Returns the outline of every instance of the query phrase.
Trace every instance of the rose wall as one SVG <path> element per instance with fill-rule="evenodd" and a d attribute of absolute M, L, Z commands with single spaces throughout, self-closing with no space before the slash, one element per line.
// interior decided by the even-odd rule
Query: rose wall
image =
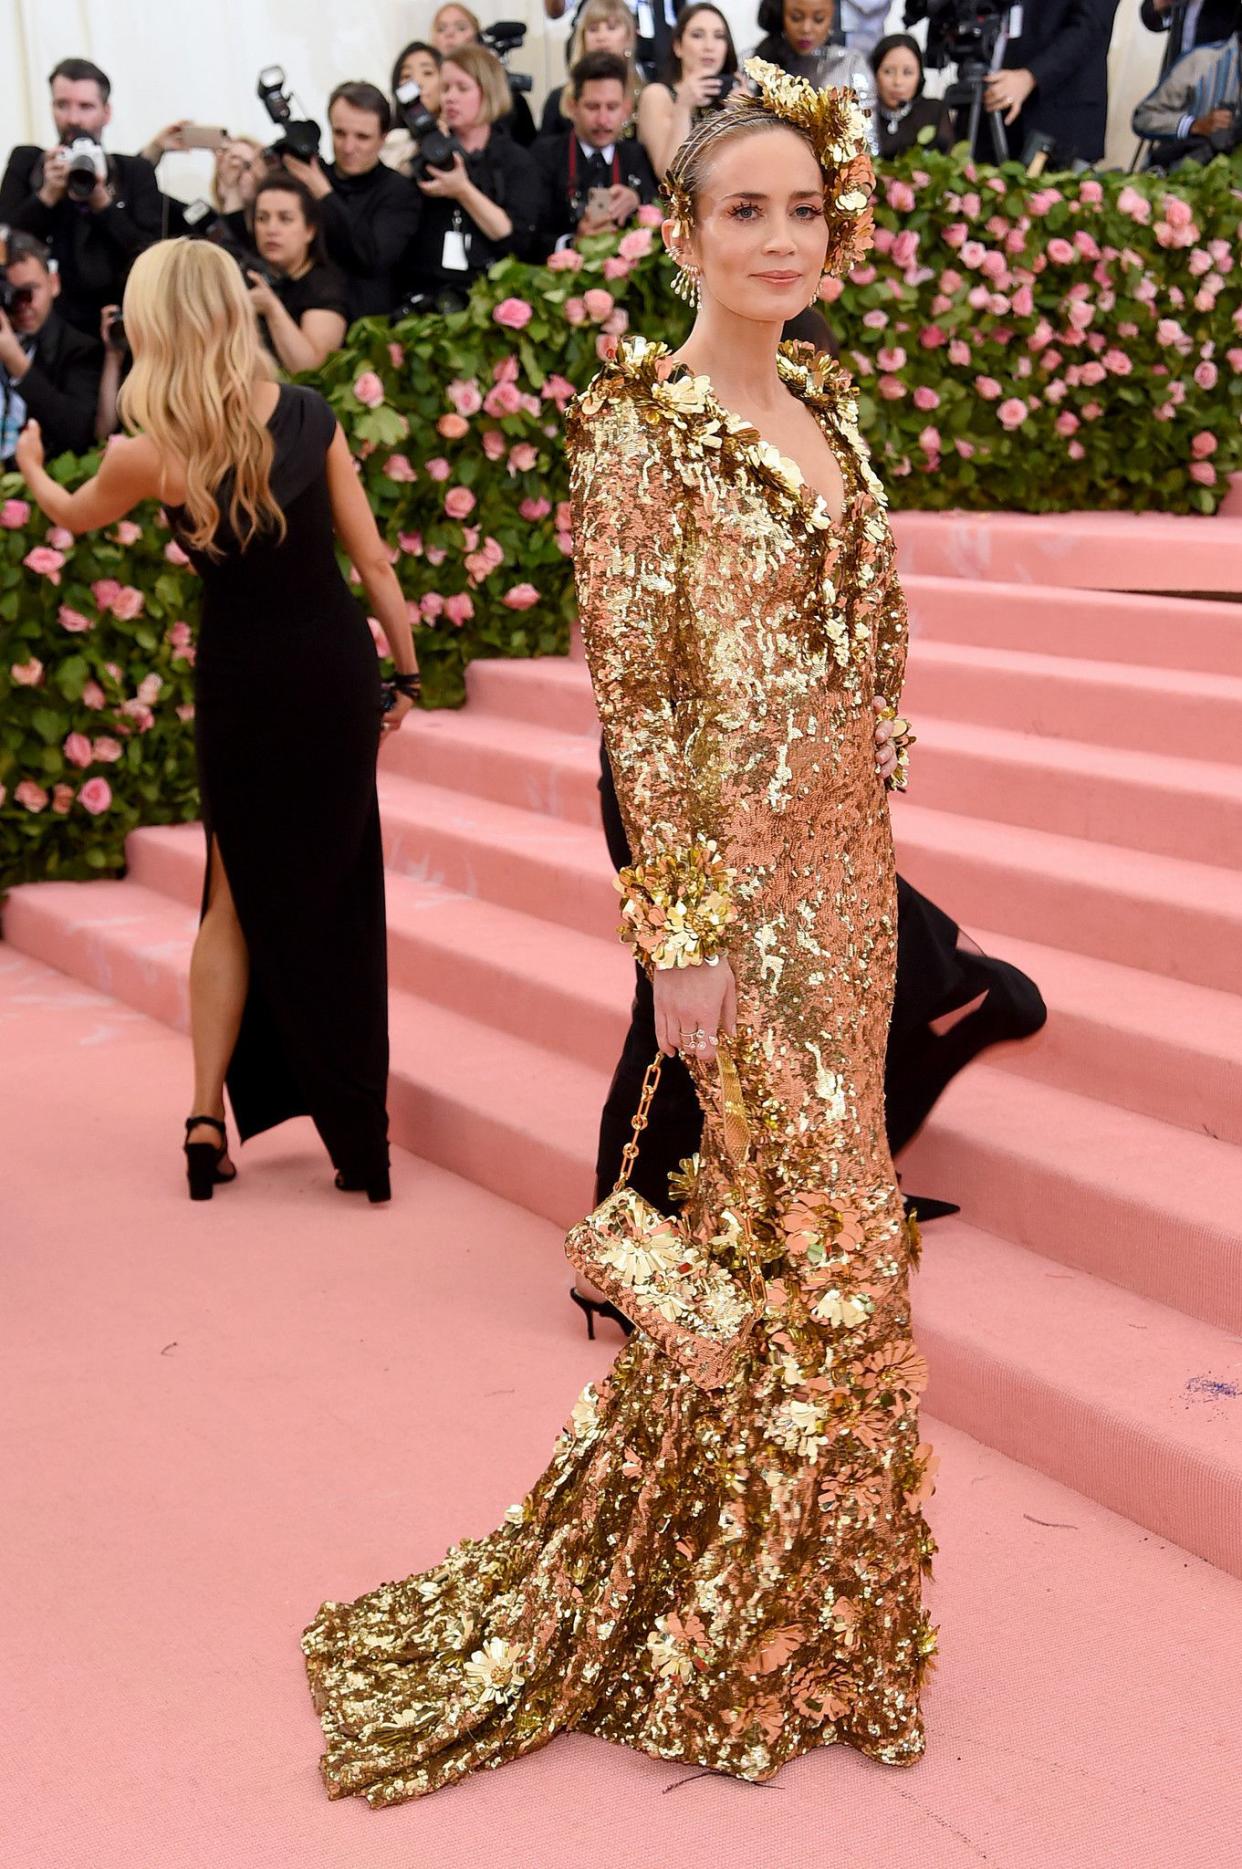
<path fill-rule="evenodd" d="M 882 173 L 876 195 L 876 248 L 846 282 L 829 282 L 823 309 L 860 390 L 860 418 L 894 506 L 1055 511 L 1096 508 L 1211 514 L 1242 461 L 1241 167 L 1222 161 L 1175 178 L 1061 177 L 1040 184 L 921 150 Z M 561 411 L 596 368 L 600 349 L 628 327 L 677 344 L 688 326 L 650 224 L 617 239 L 597 238 L 539 268 L 506 261 L 476 287 L 467 311 L 389 326 L 368 320 L 316 379 L 344 425 L 409 603 L 430 706 L 460 704 L 470 658 L 563 652 L 574 605 Z M 49 528 L 12 476 L 0 482 L 0 887 L 32 877 L 85 877 L 121 867 L 125 834 L 138 824 L 194 817 L 192 664 L 197 581 L 154 507 L 102 535 L 74 540 Z M 56 471 L 73 483 L 91 466 L 66 460 Z"/>

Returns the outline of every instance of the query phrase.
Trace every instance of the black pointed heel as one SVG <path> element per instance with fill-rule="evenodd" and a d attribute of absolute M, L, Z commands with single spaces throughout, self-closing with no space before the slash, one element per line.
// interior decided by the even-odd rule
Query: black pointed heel
<path fill-rule="evenodd" d="M 586 1315 L 589 1340 L 595 1339 L 595 1316 L 608 1318 L 618 1324 L 627 1338 L 633 1333 L 635 1326 L 613 1303 L 594 1300 L 577 1290 L 576 1286 L 570 1285 L 570 1295 L 575 1303 Z"/>
<path fill-rule="evenodd" d="M 349 1193 L 365 1191 L 371 1204 L 380 1204 L 390 1201 L 392 1197 L 389 1169 L 385 1169 L 381 1175 L 370 1180 L 362 1181 L 348 1179 L 341 1170 L 336 1173 L 334 1184 L 338 1190 Z"/>
<path fill-rule="evenodd" d="M 230 1182 L 236 1178 L 236 1171 L 221 1173 L 220 1166 L 227 1153 L 227 1135 L 224 1121 L 207 1115 L 194 1115 L 186 1120 L 186 1140 L 184 1145 L 190 1198 L 196 1201 L 211 1200 L 215 1184 Z M 209 1126 L 217 1130 L 221 1139 L 218 1145 L 205 1142 L 191 1143 L 188 1139 L 191 1130 L 200 1125 Z"/>

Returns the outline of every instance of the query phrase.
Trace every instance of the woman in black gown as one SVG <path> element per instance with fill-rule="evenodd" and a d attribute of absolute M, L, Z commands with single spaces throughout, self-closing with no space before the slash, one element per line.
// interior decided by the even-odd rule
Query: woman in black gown
<path fill-rule="evenodd" d="M 53 521 L 77 532 L 109 525 L 146 499 L 159 499 L 204 580 L 204 600 L 196 666 L 196 739 L 207 851 L 202 920 L 190 969 L 196 1093 L 185 1140 L 192 1197 L 203 1198 L 235 1173 L 224 1145 L 224 1085 L 243 1140 L 296 1114 L 311 1114 L 345 1189 L 365 1189 L 373 1201 L 389 1198 L 386 1092 L 388 1054 L 384 887 L 374 764 L 381 733 L 398 727 L 418 691 L 407 609 L 333 413 L 315 391 L 275 384 L 258 343 L 254 316 L 237 265 L 210 243 L 162 242 L 135 262 L 123 310 L 135 364 L 122 399 L 131 437 L 110 447 L 95 478 L 71 494 L 44 474 L 37 424 L 24 432 L 18 458 L 35 498 Z M 334 530 L 356 567 L 401 674 L 385 698 L 367 617 L 341 577 L 334 553 Z"/>

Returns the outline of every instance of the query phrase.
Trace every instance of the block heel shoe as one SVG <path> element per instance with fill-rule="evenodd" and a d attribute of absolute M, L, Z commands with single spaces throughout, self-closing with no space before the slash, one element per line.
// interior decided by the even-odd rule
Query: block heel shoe
<path fill-rule="evenodd" d="M 184 1145 L 190 1199 L 197 1201 L 211 1200 L 215 1185 L 230 1182 L 236 1178 L 236 1169 L 232 1168 L 229 1172 L 221 1172 L 221 1165 L 227 1154 L 227 1135 L 224 1121 L 207 1115 L 194 1115 L 186 1120 L 186 1140 Z M 190 1131 L 199 1126 L 208 1126 L 217 1130 L 221 1139 L 219 1144 L 189 1141 Z"/>
<path fill-rule="evenodd" d="M 338 1190 L 349 1193 L 365 1191 L 371 1204 L 381 1204 L 390 1201 L 392 1197 L 389 1171 L 386 1168 L 380 1176 L 367 1180 L 356 1180 L 349 1178 L 341 1171 L 336 1172 L 334 1184 Z"/>

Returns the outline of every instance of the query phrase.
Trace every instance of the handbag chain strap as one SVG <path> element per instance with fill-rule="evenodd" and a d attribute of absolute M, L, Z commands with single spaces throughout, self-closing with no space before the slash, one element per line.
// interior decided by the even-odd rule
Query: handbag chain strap
<path fill-rule="evenodd" d="M 722 1132 L 725 1153 L 738 1176 L 738 1193 L 744 1195 L 740 1177 L 750 1155 L 750 1127 L 732 1048 L 722 1042 L 718 1048 L 718 1068 L 721 1088 Z M 620 1171 L 612 1192 L 620 1192 L 627 1186 L 638 1155 L 642 1132 L 648 1127 L 650 1107 L 660 1080 L 663 1055 L 658 1051 L 645 1073 L 638 1107 L 631 1124 L 631 1136 L 623 1152 Z M 753 1234 L 748 1204 L 744 1198 L 737 1203 L 737 1216 L 745 1245 L 751 1297 L 760 1315 L 766 1303 L 766 1288 Z"/>

